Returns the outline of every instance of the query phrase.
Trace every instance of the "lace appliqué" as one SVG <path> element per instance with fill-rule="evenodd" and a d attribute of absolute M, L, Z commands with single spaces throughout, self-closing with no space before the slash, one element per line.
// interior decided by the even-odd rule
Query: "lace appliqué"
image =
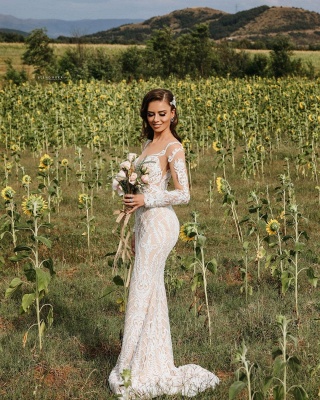
<path fill-rule="evenodd" d="M 177 149 L 176 147 L 168 158 L 168 162 L 171 163 L 175 156 L 178 152 L 183 151 L 182 147 L 177 147 Z"/>
<path fill-rule="evenodd" d="M 156 161 L 152 169 L 150 183 L 144 193 L 145 208 L 162 207 L 173 205 L 186 204 L 190 201 L 190 195 L 188 183 L 188 178 L 184 155 L 183 149 L 180 143 L 173 143 L 173 150 L 168 156 L 168 162 L 173 164 L 173 169 L 172 173 L 176 174 L 176 179 L 179 184 L 180 188 L 170 191 L 166 190 L 171 174 L 169 169 L 163 177 L 162 174 L 159 157 L 157 156 L 150 156 Z M 156 178 L 153 182 L 153 177 Z M 163 155 L 160 152 L 159 155 Z"/>

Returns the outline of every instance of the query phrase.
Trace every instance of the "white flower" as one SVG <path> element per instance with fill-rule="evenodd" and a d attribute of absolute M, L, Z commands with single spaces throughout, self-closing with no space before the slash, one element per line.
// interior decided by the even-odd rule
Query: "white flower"
<path fill-rule="evenodd" d="M 142 183 L 147 184 L 148 184 L 149 180 L 149 175 L 145 174 L 141 176 L 141 179 Z"/>
<path fill-rule="evenodd" d="M 123 196 L 124 194 L 124 192 L 120 184 L 117 189 L 117 193 L 119 196 Z"/>
<path fill-rule="evenodd" d="M 131 167 L 131 162 L 129 161 L 125 161 L 121 163 L 120 166 L 122 169 L 129 170 Z"/>
<path fill-rule="evenodd" d="M 135 153 L 129 153 L 127 159 L 128 157 L 128 161 L 131 163 L 137 158 L 137 154 Z"/>
<path fill-rule="evenodd" d="M 122 169 L 121 172 L 120 170 L 118 174 L 117 174 L 115 179 L 119 182 L 125 179 L 126 179 L 126 174 Z"/>
<path fill-rule="evenodd" d="M 129 178 L 129 182 L 133 185 L 135 184 L 138 176 L 134 171 L 130 176 Z"/>
<path fill-rule="evenodd" d="M 113 179 L 112 184 L 112 190 L 117 191 L 117 190 L 119 186 L 119 182 L 115 179 Z"/>
<path fill-rule="evenodd" d="M 119 196 L 123 196 L 124 194 L 124 192 L 121 186 L 117 180 L 115 179 L 113 179 L 112 185 L 112 189 L 117 192 Z"/>
<path fill-rule="evenodd" d="M 173 99 L 169 104 L 175 107 L 176 109 L 176 100 L 174 95 L 173 98 Z"/>

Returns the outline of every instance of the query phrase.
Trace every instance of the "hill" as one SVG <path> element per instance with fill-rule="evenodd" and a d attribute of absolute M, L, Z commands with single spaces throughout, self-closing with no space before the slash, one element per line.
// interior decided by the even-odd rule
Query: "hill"
<path fill-rule="evenodd" d="M 299 8 L 287 7 L 274 7 L 262 6 L 231 14 L 206 7 L 189 8 L 178 10 L 168 14 L 151 18 L 143 22 L 128 25 L 124 25 L 104 31 L 100 31 L 93 34 L 84 36 L 86 40 L 95 43 L 141 44 L 146 42 L 150 37 L 153 31 L 166 26 L 170 27 L 177 36 L 187 32 L 199 23 L 204 23 L 208 24 L 211 38 L 215 40 L 241 40 L 245 39 L 254 40 L 265 40 L 279 33 L 289 35 L 293 42 L 297 46 L 304 46 L 320 42 L 320 14 Z"/>
<path fill-rule="evenodd" d="M 27 32 L 15 29 L 1 28 L 0 29 L 0 33 L 10 34 L 14 34 L 24 36 L 24 37 L 28 36 L 28 33 Z"/>
<path fill-rule="evenodd" d="M 299 46 L 302 46 L 320 42 L 320 14 L 299 8 L 285 7 L 272 7 L 267 9 L 247 24 L 241 27 L 232 33 L 231 37 L 239 39 L 243 38 L 254 39 L 269 37 L 278 34 L 284 34 L 290 37 L 293 43 Z"/>
<path fill-rule="evenodd" d="M 24 42 L 26 37 L 28 36 L 28 33 L 23 31 L 13 29 L 1 28 L 0 29 L 0 42 L 13 43 L 15 43 Z"/>
<path fill-rule="evenodd" d="M 66 36 L 71 36 L 76 33 L 82 35 L 90 34 L 102 30 L 107 30 L 121 25 L 140 22 L 140 19 L 104 19 L 90 20 L 88 19 L 71 21 L 55 19 L 22 19 L 7 15 L 0 14 L 0 29 L 3 28 L 15 30 L 20 30 L 30 33 L 33 29 L 42 28 L 46 28 L 48 36 L 52 38 L 55 38 L 61 35 Z"/>
<path fill-rule="evenodd" d="M 177 34 L 181 34 L 190 30 L 196 25 L 200 23 L 208 23 L 214 21 L 227 14 L 225 12 L 205 7 L 197 7 L 193 8 L 188 8 L 171 12 L 172 13 L 161 16 L 155 16 L 143 22 L 118 27 L 105 31 L 101 31 L 84 37 L 92 43 L 109 43 L 126 44 L 135 43 L 140 44 L 149 39 L 153 31 L 168 26 Z"/>

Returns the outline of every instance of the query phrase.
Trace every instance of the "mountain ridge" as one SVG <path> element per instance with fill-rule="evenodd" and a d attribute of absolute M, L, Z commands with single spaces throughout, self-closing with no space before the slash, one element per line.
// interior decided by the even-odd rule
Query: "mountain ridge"
<path fill-rule="evenodd" d="M 23 31 L 28 33 L 37 28 L 46 28 L 48 36 L 51 38 L 56 38 L 59 36 L 69 36 L 75 33 L 82 36 L 96 32 L 100 30 L 107 30 L 121 25 L 141 22 L 141 19 L 130 19 L 126 18 L 120 19 L 84 19 L 71 21 L 56 19 L 35 19 L 31 18 L 25 19 L 17 18 L 11 15 L 0 14 L 0 29 L 7 29 Z"/>
<path fill-rule="evenodd" d="M 186 33 L 195 27 L 198 23 L 204 23 L 208 25 L 211 38 L 215 40 L 265 40 L 279 34 L 283 34 L 289 36 L 294 45 L 302 47 L 311 44 L 320 43 L 320 13 L 295 7 L 278 7 L 261 6 L 242 11 L 232 14 L 207 7 L 186 8 L 181 10 L 177 10 L 162 16 L 156 16 L 142 22 L 128 25 L 123 25 L 84 36 L 89 42 L 96 43 L 141 44 L 146 42 L 151 36 L 154 31 L 165 26 L 169 27 L 176 36 Z"/>

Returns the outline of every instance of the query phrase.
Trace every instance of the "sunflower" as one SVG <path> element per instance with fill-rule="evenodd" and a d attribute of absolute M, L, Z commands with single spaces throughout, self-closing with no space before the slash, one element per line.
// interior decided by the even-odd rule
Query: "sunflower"
<path fill-rule="evenodd" d="M 11 171 L 13 166 L 11 162 L 7 162 L 5 166 L 6 170 L 9 172 Z"/>
<path fill-rule="evenodd" d="M 22 179 L 22 183 L 25 187 L 26 186 L 30 185 L 31 181 L 31 177 L 28 175 L 24 175 Z"/>
<path fill-rule="evenodd" d="M 52 164 L 53 164 L 53 160 L 48 154 L 44 154 L 40 159 L 39 169 L 49 169 Z"/>
<path fill-rule="evenodd" d="M 260 246 L 257 252 L 256 258 L 255 261 L 256 261 L 260 260 L 264 258 L 266 254 L 266 251 L 263 246 Z"/>
<path fill-rule="evenodd" d="M 218 141 L 214 141 L 212 144 L 212 148 L 217 152 L 219 152 L 221 150 L 222 146 L 220 142 Z"/>
<path fill-rule="evenodd" d="M 25 199 L 22 203 L 22 208 L 24 213 L 29 216 L 37 217 L 41 215 L 44 211 L 44 210 L 48 208 L 48 205 L 41 195 L 31 195 Z"/>
<path fill-rule="evenodd" d="M 12 200 L 16 192 L 15 191 L 12 187 L 8 186 L 1 191 L 1 195 L 4 200 L 8 201 Z"/>
<path fill-rule="evenodd" d="M 93 137 L 93 143 L 94 145 L 98 145 L 100 142 L 100 136 L 96 135 Z"/>
<path fill-rule="evenodd" d="M 78 199 L 79 203 L 79 204 L 84 205 L 88 203 L 90 199 L 89 195 L 84 193 L 80 194 Z"/>
<path fill-rule="evenodd" d="M 280 224 L 276 219 L 271 219 L 267 224 L 266 226 L 266 230 L 269 235 L 276 235 L 280 228 Z"/>
<path fill-rule="evenodd" d="M 189 242 L 195 240 L 196 236 L 196 231 L 195 227 L 193 223 L 187 223 L 183 225 L 182 225 L 180 229 L 179 237 L 182 241 L 187 242 Z"/>
<path fill-rule="evenodd" d="M 216 179 L 216 183 L 217 189 L 220 194 L 226 194 L 228 191 L 228 183 L 225 179 L 221 177 L 217 177 Z"/>
<path fill-rule="evenodd" d="M 67 159 L 63 159 L 61 162 L 61 164 L 63 167 L 67 167 L 69 162 L 68 161 Z"/>
<path fill-rule="evenodd" d="M 217 189 L 220 194 L 223 194 L 222 185 L 222 177 L 217 177 L 216 180 Z"/>
<path fill-rule="evenodd" d="M 190 149 L 191 147 L 191 143 L 189 139 L 184 139 L 182 142 L 183 149 L 184 148 L 187 149 L 185 148 Z"/>
<path fill-rule="evenodd" d="M 10 148 L 12 152 L 13 151 L 15 153 L 20 151 L 20 149 L 19 145 L 15 144 L 12 144 Z"/>

